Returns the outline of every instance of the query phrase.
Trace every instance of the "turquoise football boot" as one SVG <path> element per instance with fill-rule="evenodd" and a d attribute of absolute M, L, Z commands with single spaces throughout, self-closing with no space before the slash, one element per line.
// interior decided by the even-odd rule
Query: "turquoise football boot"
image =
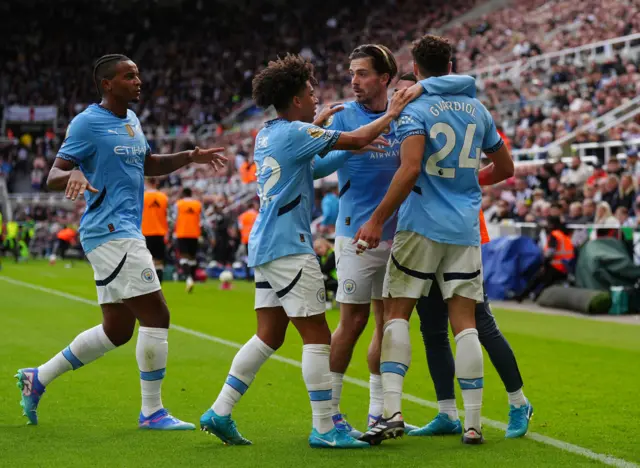
<path fill-rule="evenodd" d="M 200 421 L 201 430 L 216 436 L 224 443 L 228 445 L 250 445 L 253 443 L 241 435 L 237 429 L 235 421 L 231 417 L 231 415 L 225 416 L 218 416 L 211 408 L 201 416 Z"/>
<path fill-rule="evenodd" d="M 433 420 L 423 427 L 408 432 L 408 436 L 424 436 L 447 435 L 457 435 L 462 434 L 462 427 L 460 419 L 454 421 L 450 419 L 448 415 L 444 413 L 439 413 Z"/>

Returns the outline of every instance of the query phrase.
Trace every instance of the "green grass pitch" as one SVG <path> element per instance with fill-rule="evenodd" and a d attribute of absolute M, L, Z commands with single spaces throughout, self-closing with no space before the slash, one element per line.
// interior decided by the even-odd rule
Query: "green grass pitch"
<path fill-rule="evenodd" d="M 200 432 L 156 433 L 136 430 L 139 407 L 139 385 L 134 340 L 89 366 L 66 374 L 49 386 L 39 408 L 40 426 L 28 427 L 19 407 L 19 392 L 12 377 L 19 367 L 37 366 L 62 349 L 80 332 L 100 322 L 91 267 L 81 262 L 68 269 L 60 261 L 55 267 L 42 262 L 15 265 L 5 260 L 0 276 L 0 466 L 128 467 L 177 466 L 270 467 L 386 466 L 492 467 L 612 465 L 631 468 L 640 464 L 640 406 L 637 398 L 640 381 L 640 327 L 636 326 L 502 310 L 494 311 L 500 326 L 516 353 L 525 382 L 525 392 L 537 411 L 531 425 L 531 435 L 519 440 L 505 440 L 503 431 L 485 424 L 486 444 L 478 447 L 462 446 L 458 437 L 406 438 L 361 451 L 312 450 L 307 445 L 311 419 L 309 402 L 297 363 L 301 357 L 301 341 L 292 327 L 283 348 L 265 365 L 234 413 L 240 431 L 255 443 L 249 447 L 225 447 L 217 439 Z M 232 291 L 220 291 L 214 281 L 197 285 L 193 294 L 187 296 L 181 283 L 167 283 L 164 288 L 176 328 L 170 332 L 168 372 L 163 388 L 163 402 L 177 417 L 196 423 L 218 394 L 237 348 L 254 334 L 253 289 L 250 283 L 236 282 Z M 404 415 L 410 423 L 423 425 L 436 414 L 428 402 L 436 401 L 415 316 L 412 320 L 413 361 L 404 387 L 410 401 L 403 402 Z M 506 423 L 508 410 L 505 391 L 489 360 L 485 359 L 484 417 Z M 368 404 L 368 389 L 353 383 L 345 383 L 342 408 L 356 428 L 365 426 Z M 356 350 L 347 375 L 367 382 L 366 349 L 373 328 L 368 328 Z M 327 313 L 330 326 L 336 327 L 338 311 Z"/>

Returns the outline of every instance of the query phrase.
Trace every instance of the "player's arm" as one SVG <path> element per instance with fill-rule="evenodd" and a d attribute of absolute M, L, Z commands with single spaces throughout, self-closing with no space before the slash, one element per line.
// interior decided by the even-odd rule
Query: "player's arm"
<path fill-rule="evenodd" d="M 484 111 L 488 126 L 482 142 L 483 151 L 493 163 L 479 171 L 479 181 L 480 185 L 492 185 L 505 180 L 513 176 L 515 171 L 514 163 L 510 153 L 497 131 L 494 120 L 486 109 Z"/>
<path fill-rule="evenodd" d="M 64 140 L 59 150 L 56 158 L 47 178 L 47 186 L 50 190 L 57 191 L 65 190 L 65 196 L 69 199 L 74 200 L 88 190 L 93 193 L 98 193 L 97 189 L 92 186 L 78 167 L 85 160 L 95 154 L 95 148 L 89 123 L 84 115 L 80 114 L 70 123 Z"/>
<path fill-rule="evenodd" d="M 479 171 L 479 182 L 481 186 L 492 185 L 499 183 L 513 176 L 515 171 L 514 163 L 508 149 L 503 144 L 496 152 L 486 154 L 492 162 L 492 163 L 485 167 Z"/>
<path fill-rule="evenodd" d="M 219 153 L 224 151 L 225 147 L 210 148 L 202 149 L 196 146 L 195 149 L 171 154 L 152 154 L 150 150 L 145 160 L 144 170 L 145 176 L 160 176 L 167 175 L 191 163 L 205 164 L 209 164 L 216 170 L 224 168 L 227 160 L 228 159 Z"/>
<path fill-rule="evenodd" d="M 339 169 L 353 156 L 359 154 L 365 154 L 370 152 L 385 153 L 389 144 L 384 138 L 378 137 L 373 143 L 359 150 L 353 151 L 340 150 L 328 152 L 326 156 L 322 157 L 316 155 L 314 159 L 314 179 L 321 179 L 333 173 Z"/>
<path fill-rule="evenodd" d="M 384 223 L 391 217 L 410 194 L 420 174 L 426 141 L 426 136 L 421 134 L 407 136 L 402 142 L 400 152 L 401 164 L 393 178 L 385 196 L 368 221 L 359 229 L 354 238 L 354 243 L 358 243 L 358 250 L 361 251 L 367 248 L 376 248 L 379 244 L 382 234 Z M 365 247 L 357 241 L 365 241 Z"/>
<path fill-rule="evenodd" d="M 420 173 L 426 140 L 425 135 L 413 135 L 406 138 L 401 145 L 401 163 L 399 168 L 393 178 L 387 193 L 378 207 L 371 216 L 371 221 L 379 225 L 383 225 L 395 212 L 409 195 L 414 187 Z"/>
<path fill-rule="evenodd" d="M 372 122 L 354 131 L 342 132 L 333 147 L 334 150 L 358 150 L 363 148 L 373 142 L 400 114 L 406 105 L 410 102 L 411 98 L 403 89 L 394 94 L 389 104 L 387 111 L 384 115 Z"/>

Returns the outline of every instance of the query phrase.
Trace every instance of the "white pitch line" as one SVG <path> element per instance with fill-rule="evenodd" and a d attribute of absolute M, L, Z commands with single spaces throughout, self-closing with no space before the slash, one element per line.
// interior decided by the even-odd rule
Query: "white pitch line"
<path fill-rule="evenodd" d="M 640 466 L 632 462 L 609 455 L 597 453 L 589 449 L 533 432 L 528 432 L 526 437 L 538 442 L 555 447 L 561 450 L 601 462 L 607 465 L 622 468 L 640 468 Z M 0 280 L 11 284 L 28 288 L 93 306 L 98 306 L 98 302 L 60 291 L 17 280 L 0 275 Z M 171 325 L 171 329 L 209 341 L 233 348 L 239 349 L 244 345 L 177 325 Z M 422 406 L 437 409 L 437 403 L 404 393 L 403 399 Z M 504 431 L 506 430 L 506 423 L 484 418 L 482 423 L 490 427 Z M 274 354 L 271 359 L 300 368 L 301 362 Z M 345 381 L 363 388 L 369 388 L 369 383 L 363 380 L 345 376 Z"/>

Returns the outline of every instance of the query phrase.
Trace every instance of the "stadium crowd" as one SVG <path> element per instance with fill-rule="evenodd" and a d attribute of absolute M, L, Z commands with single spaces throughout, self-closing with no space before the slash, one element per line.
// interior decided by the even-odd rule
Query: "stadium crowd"
<path fill-rule="evenodd" d="M 212 124 L 216 130 L 209 138 L 227 149 L 228 166 L 218 174 L 207 168 L 185 168 L 162 182 L 173 202 L 182 186 L 191 188 L 205 201 L 208 228 L 221 235 L 244 206 L 255 179 L 255 165 L 252 160 L 254 128 L 231 127 L 226 119 L 239 109 L 250 92 L 251 79 L 268 58 L 292 49 L 314 60 L 320 101 L 329 102 L 349 97 L 348 53 L 356 43 L 380 42 L 397 51 L 424 30 L 441 27 L 477 4 L 476 0 L 455 0 L 445 5 L 407 0 L 363 1 L 358 8 L 368 15 L 354 15 L 343 3 L 333 0 L 314 5 L 289 1 L 247 9 L 242 2 L 210 2 L 186 0 L 176 4 L 148 5 L 144 2 L 100 2 L 90 5 L 74 0 L 52 3 L 38 1 L 3 5 L 0 25 L 6 38 L 0 46 L 0 105 L 57 105 L 62 126 L 96 97 L 88 64 L 105 50 L 122 50 L 139 63 L 146 91 L 136 108 L 152 146 L 158 152 L 174 152 L 193 145 L 195 131 L 204 124 Z M 514 149 L 540 149 L 539 158 L 548 157 L 543 147 L 577 129 L 576 142 L 596 142 L 604 139 L 628 141 L 640 137 L 640 120 L 613 127 L 605 136 L 582 129 L 589 122 L 636 96 L 640 90 L 638 62 L 629 57 L 617 55 L 603 64 L 582 60 L 523 71 L 517 80 L 485 80 L 482 91 L 485 102 L 492 109 Z M 639 0 L 590 0 L 584 2 L 528 0 L 510 3 L 491 13 L 446 29 L 446 34 L 456 46 L 455 66 L 459 72 L 637 32 L 640 19 Z M 607 222 L 636 226 L 638 213 L 635 196 L 639 181 L 635 163 L 636 148 L 624 146 L 617 150 L 628 153 L 627 166 L 614 159 L 605 166 L 602 150 L 591 150 L 600 160 L 594 168 L 576 159 L 568 168 L 560 163 L 519 167 L 516 177 L 499 186 L 486 189 L 483 207 L 490 222 L 509 220 L 535 222 L 558 210 L 571 223 Z M 15 182 L 28 177 L 32 191 L 45 190 L 44 182 L 63 136 L 49 129 L 43 135 L 12 137 L 0 144 L 0 177 L 7 179 L 10 192 L 25 186 Z M 319 188 L 314 216 L 322 216 L 322 199 L 332 191 Z M 408 71 L 410 64 L 406 54 L 398 54 L 400 70 Z M 66 224 L 78 222 L 79 209 L 63 217 Z M 34 19 L 26 25 L 13 20 L 20 16 Z M 73 40 L 58 32 L 74 31 Z M 171 21 L 179 11 L 181 23 Z M 58 18 L 55 29 L 48 19 Z M 21 215 L 37 217 L 28 210 Z M 127 30 L 140 31 L 134 34 L 123 34 Z M 82 27 L 90 22 L 95 28 Z"/>

